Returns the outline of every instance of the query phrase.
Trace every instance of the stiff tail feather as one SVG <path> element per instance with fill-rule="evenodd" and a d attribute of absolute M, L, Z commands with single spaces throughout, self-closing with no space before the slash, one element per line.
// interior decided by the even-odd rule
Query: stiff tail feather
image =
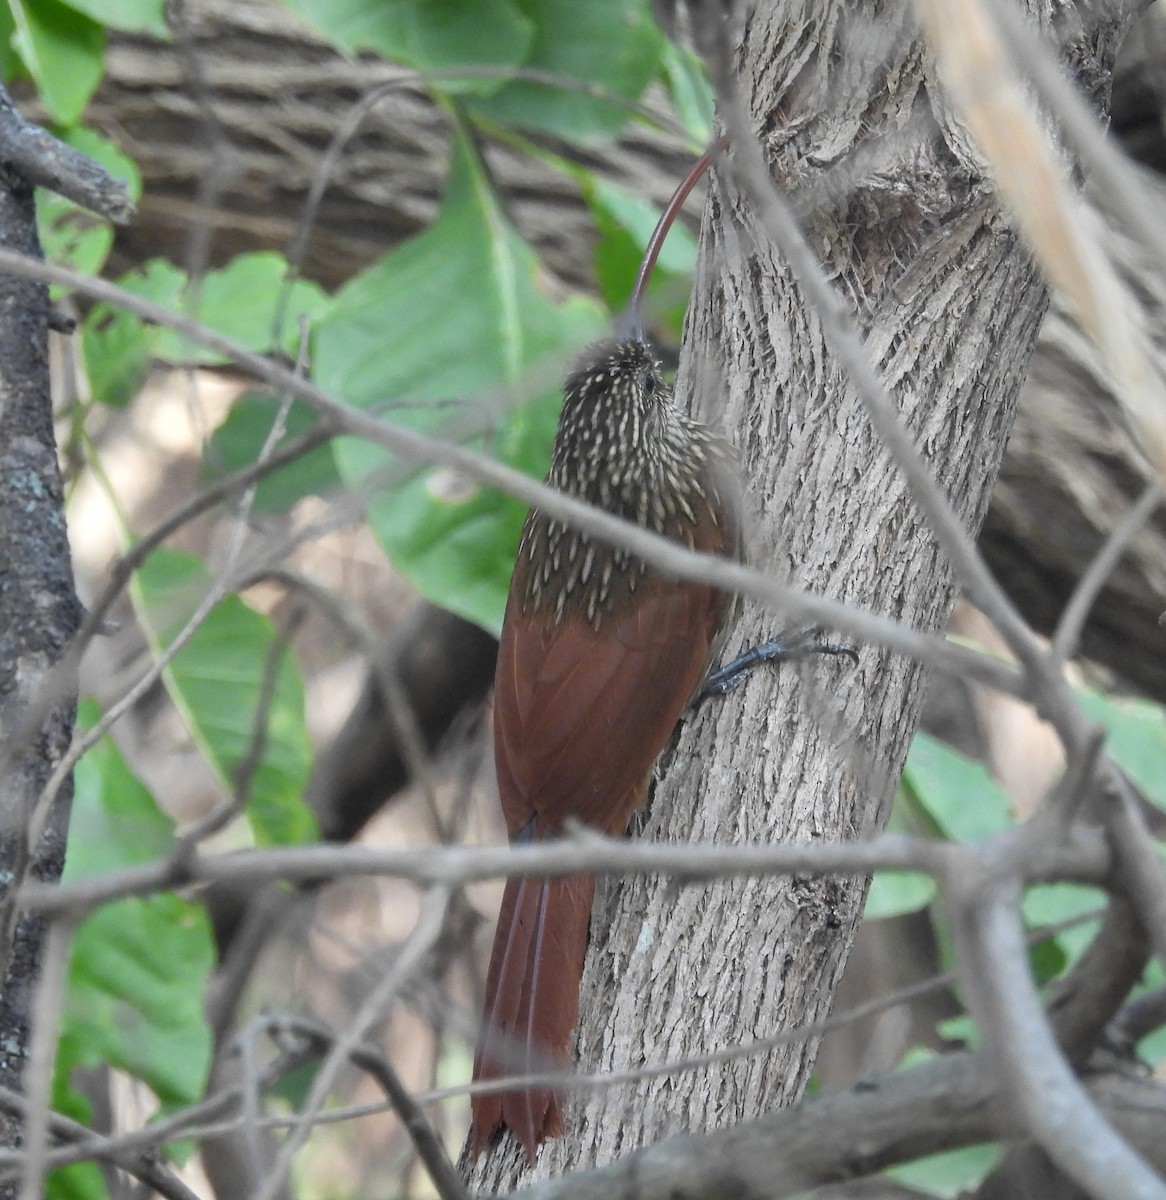
<path fill-rule="evenodd" d="M 568 1064 L 579 1007 L 579 989 L 586 952 L 595 880 L 591 875 L 549 880 L 510 879 L 506 886 L 487 977 L 484 1012 L 473 1076 L 476 1082 L 512 1075 L 540 1073 Z M 554 1088 L 540 1086 L 472 1096 L 472 1152 L 476 1156 L 499 1127 L 508 1126 L 524 1147 L 529 1161 L 534 1163 L 540 1142 L 565 1132 L 560 1097 Z"/>

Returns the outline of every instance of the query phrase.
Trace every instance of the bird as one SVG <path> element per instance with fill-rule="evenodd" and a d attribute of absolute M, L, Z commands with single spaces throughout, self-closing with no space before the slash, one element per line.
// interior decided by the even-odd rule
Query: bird
<path fill-rule="evenodd" d="M 629 552 L 535 509 L 525 520 L 501 631 L 494 692 L 494 754 L 501 805 L 511 843 L 530 843 L 561 836 L 572 820 L 609 835 L 623 834 L 646 795 L 655 762 L 714 662 L 735 614 L 734 598 L 713 585 L 671 578 Z M 547 482 L 551 487 L 694 550 L 738 560 L 742 558 L 741 488 L 737 456 L 727 440 L 680 408 L 649 343 L 634 323 L 628 332 L 589 348 L 566 380 Z M 593 875 L 553 879 L 511 878 L 506 885 L 488 971 L 474 1079 L 482 1081 L 561 1068 L 570 1061 L 595 883 Z M 563 1098 L 556 1088 L 540 1084 L 472 1095 L 472 1153 L 476 1156 L 501 1126 L 511 1129 L 533 1164 L 541 1141 L 564 1133 Z"/>

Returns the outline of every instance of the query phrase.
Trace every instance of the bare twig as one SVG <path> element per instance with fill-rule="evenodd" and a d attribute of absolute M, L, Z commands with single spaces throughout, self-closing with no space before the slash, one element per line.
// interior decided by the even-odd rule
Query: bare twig
<path fill-rule="evenodd" d="M 0 269 L 70 287 L 83 294 L 114 304 L 209 348 L 253 376 L 303 399 L 329 420 L 333 436 L 341 432 L 366 438 L 416 463 L 445 466 L 504 491 L 607 542 L 629 550 L 666 573 L 752 596 L 792 617 L 820 622 L 861 639 L 877 642 L 927 662 L 934 669 L 974 679 L 1011 694 L 1024 693 L 1019 672 L 996 659 L 907 629 L 893 620 L 784 585 L 771 577 L 711 555 L 696 554 L 662 537 L 579 502 L 487 456 L 350 408 L 283 366 L 242 347 L 217 332 L 107 282 L 68 269 L 38 261 L 0 248 Z"/>
<path fill-rule="evenodd" d="M 241 588 L 261 579 L 282 583 L 300 592 L 317 604 L 354 648 L 362 653 L 380 691 L 385 713 L 395 735 L 411 782 L 421 789 L 438 841 L 449 841 L 440 812 L 434 787 L 430 758 L 419 722 L 397 672 L 381 652 L 380 639 L 366 623 L 357 608 L 333 592 L 298 573 L 284 569 L 270 569 L 249 577 L 240 584 Z"/>
<path fill-rule="evenodd" d="M 308 1096 L 295 1124 L 282 1144 L 260 1188 L 257 1200 L 274 1200 L 287 1178 L 296 1155 L 310 1133 L 340 1069 L 359 1043 L 365 1039 L 371 1026 L 382 1018 L 401 987 L 421 964 L 441 932 L 449 902 L 449 890 L 439 886 L 432 889 L 425 898 L 416 926 L 390 970 L 362 1004 L 345 1033 L 336 1038 L 328 1054 L 317 1070 Z"/>
<path fill-rule="evenodd" d="M 18 1200 L 42 1200 L 48 1136 L 50 1125 L 50 1099 L 60 1020 L 74 927 L 74 920 L 67 916 L 51 924 L 46 938 L 41 976 L 37 988 L 37 1002 L 33 1009 L 33 1026 L 24 1083 L 27 1100 L 23 1138 L 25 1152 Z"/>
<path fill-rule="evenodd" d="M 1046 1009 L 1054 1034 L 1063 1054 L 1075 1068 L 1081 1066 L 1093 1051 L 1110 1022 L 1142 975 L 1149 957 L 1147 938 L 1133 909 L 1122 897 L 1111 897 L 1097 933 L 1067 973 L 1050 984 L 1046 1000 Z"/>
<path fill-rule="evenodd" d="M 405 879 L 421 885 L 457 886 L 489 879 L 540 875 L 666 873 L 688 882 L 740 875 L 809 873 L 863 876 L 881 869 L 943 874 L 952 855 L 964 852 L 960 845 L 887 833 L 864 841 L 753 845 L 691 844 L 680 845 L 625 841 L 598 835 L 512 847 L 436 847 L 401 850 L 363 846 L 317 845 L 196 855 L 181 867 L 168 861 L 136 866 L 56 887 L 28 882 L 19 895 L 24 910 L 52 914 L 85 910 L 117 898 L 198 883 L 230 881 L 255 885 L 277 879 L 295 883 L 318 878 L 381 875 Z M 1025 859 L 1017 868 L 1027 882 L 1066 880 L 1104 885 L 1110 879 L 1111 855 L 1100 831 L 1077 829 L 1061 840 L 1044 839 L 1027 847 Z"/>
<path fill-rule="evenodd" d="M 818 1185 L 847 1180 L 946 1149 L 996 1140 L 1002 1099 L 981 1059 L 969 1053 L 941 1056 L 922 1066 L 877 1080 L 868 1080 L 851 1092 L 816 1097 L 797 1106 L 727 1129 L 668 1138 L 598 1169 L 578 1171 L 511 1193 L 513 1200 L 606 1200 L 614 1196 L 633 1196 L 638 1200 L 771 1200 L 808 1191 Z M 1089 1095 L 1146 1150 L 1162 1160 L 1161 1126 L 1166 1112 L 1166 1092 L 1144 1081 L 1117 1077 L 1093 1077 L 1088 1084 Z"/>
<path fill-rule="evenodd" d="M 1166 1024 L 1166 984 L 1128 1003 L 1118 1015 L 1112 1026 L 1113 1034 L 1131 1047 Z"/>
<path fill-rule="evenodd" d="M 1029 970 L 1022 923 L 1018 913 L 1019 889 L 990 865 L 985 854 L 979 854 L 981 864 L 965 864 L 965 873 L 949 878 L 961 975 L 995 1075 L 999 1078 L 1008 1103 L 1017 1108 L 1027 1130 L 1060 1168 L 1098 1200 L 1164 1200 L 1166 1185 L 1109 1125 L 1065 1060 L 1050 1029 Z"/>
<path fill-rule="evenodd" d="M 418 1106 L 518 1082 L 598 1090 L 638 1082 L 642 1078 L 704 1068 L 712 1064 L 761 1053 L 792 1042 L 808 1040 L 953 984 L 956 973 L 947 971 L 825 1019 L 785 1031 L 771 1039 L 701 1055 L 667 1061 L 621 1072 L 566 1076 L 561 1073 L 473 1085 L 465 1084 L 415 1093 L 413 1100 Z M 122 1158 L 182 1137 L 199 1139 L 233 1133 L 246 1118 L 245 1107 L 224 1121 L 223 1114 L 246 1105 L 243 1086 L 236 1084 L 145 1128 L 102 1137 L 87 1129 L 83 1144 L 57 1146 L 46 1156 L 49 1167 L 93 1159 L 121 1164 Z M 298 1045 L 286 1052 L 255 1081 L 259 1087 L 271 1087 L 286 1073 L 299 1067 L 315 1049 Z M 342 1122 L 385 1111 L 385 1103 L 342 1106 L 320 1115 L 320 1122 Z M 1100 910 L 1079 915 L 1033 932 L 1028 939 L 1031 944 L 1103 915 Z M 0 1151 L 0 1183 L 22 1158 L 20 1151 Z M 271 1116 L 255 1120 L 256 1130 L 288 1128 L 293 1118 Z M 259 1018 L 262 1028 L 276 1028 L 284 1018 Z M 0 1088 L 0 1105 L 6 1101 L 6 1094 Z"/>
<path fill-rule="evenodd" d="M 1129 783 L 1120 772 L 1115 772 L 1110 806 L 1107 811 L 1109 833 L 1113 841 L 1117 861 L 1115 875 L 1144 923 L 1147 934 L 1161 963 L 1166 964 L 1166 870 Z"/>
<path fill-rule="evenodd" d="M 469 1200 L 469 1195 L 434 1128 L 426 1116 L 420 1104 L 404 1085 L 391 1063 L 379 1047 L 366 1043 L 353 1046 L 349 1056 L 354 1064 L 371 1075 L 383 1089 L 393 1110 L 397 1113 L 442 1200 Z M 282 1033 L 307 1039 L 321 1056 L 330 1053 L 337 1040 L 336 1035 L 319 1023 L 302 1018 L 268 1018 L 267 1025 L 278 1042 Z"/>
<path fill-rule="evenodd" d="M 254 776 L 263 760 L 279 676 L 289 644 L 304 616 L 302 609 L 295 609 L 281 628 L 276 630 L 265 656 L 258 695 L 251 722 L 251 733 L 246 750 L 234 767 L 232 792 L 181 834 L 172 850 L 172 858 L 181 859 L 189 855 L 198 846 L 227 826 L 247 805 Z"/>
<path fill-rule="evenodd" d="M 201 1200 L 198 1196 L 159 1161 L 154 1144 L 145 1151 L 119 1149 L 108 1139 L 96 1134 L 90 1128 L 54 1111 L 48 1113 L 49 1128 L 53 1136 L 80 1153 L 72 1161 L 96 1160 L 109 1162 L 151 1188 L 166 1200 Z M 29 1100 L 19 1093 L 0 1086 L 0 1106 L 28 1120 Z M 46 1156 L 46 1167 L 58 1165 L 51 1150 Z M 22 1153 L 14 1153 L 11 1160 L 18 1165 L 22 1159 Z M 4 1177 L 0 1166 L 0 1180 Z"/>
<path fill-rule="evenodd" d="M 185 0 L 171 0 L 165 11 L 177 54 L 187 78 L 187 85 L 197 107 L 203 166 L 197 174 L 196 218 L 192 223 L 188 234 L 185 266 L 187 277 L 184 300 L 192 312 L 197 310 L 202 279 L 207 268 L 219 201 L 232 174 L 239 174 L 239 159 L 216 110 L 199 49 L 192 34 Z"/>
<path fill-rule="evenodd" d="M 1162 488 L 1156 483 L 1149 486 L 1131 509 L 1113 529 L 1076 585 L 1063 612 L 1052 641 L 1053 655 L 1062 662 L 1071 659 L 1077 651 L 1080 635 L 1094 603 L 1125 551 L 1162 502 Z"/>

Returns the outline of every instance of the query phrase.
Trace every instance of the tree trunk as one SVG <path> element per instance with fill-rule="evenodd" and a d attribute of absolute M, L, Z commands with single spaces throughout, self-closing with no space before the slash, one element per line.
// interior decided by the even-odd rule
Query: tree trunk
<path fill-rule="evenodd" d="M 29 862 L 24 853 L 32 810 L 70 743 L 76 708 L 76 695 L 67 689 L 41 720 L 30 721 L 30 709 L 41 701 L 41 690 L 79 625 L 81 610 L 75 593 L 64 515 L 63 488 L 57 461 L 48 366 L 49 289 L 28 279 L 0 275 L 0 732 L 0 898 L 7 902 L 14 875 L 55 882 L 62 872 L 72 788 L 71 779 L 59 788 Z M 0 991 L 0 1086 L 22 1092 L 35 1003 L 48 926 L 44 917 L 20 916 L 10 932 L 6 907 L 0 906 L 4 945 Z M 0 246 L 39 258 L 32 184 L 6 164 L 0 168 Z M 23 1121 L 7 1109 L 0 1117 L 0 1147 L 13 1148 L 23 1144 Z M 15 1185 L 3 1185 L 0 1196 L 16 1195 Z"/>
<path fill-rule="evenodd" d="M 1045 290 L 942 103 L 918 38 L 908 4 L 760 3 L 747 21 L 736 73 L 755 128 L 762 131 L 777 188 L 796 204 L 835 163 L 893 133 L 894 159 L 855 181 L 845 197 L 812 213 L 805 229 L 835 284 L 858 313 L 868 346 L 938 481 L 973 534 L 983 520 L 1045 305 Z M 757 516 L 750 558 L 798 585 L 939 633 L 949 616 L 956 583 L 904 482 L 883 450 L 796 283 L 779 260 L 753 208 L 722 171 L 708 190 L 698 276 L 682 360 L 681 388 L 690 395 L 699 383 L 701 411 L 720 414 L 743 455 Z M 747 1043 L 827 1015 L 860 912 L 866 884 L 858 879 L 729 880 L 679 889 L 666 879 L 631 879 L 600 885 L 583 993 L 579 1043 L 580 1072 L 623 1071 Z M 919 713 L 925 681 L 920 667 L 898 655 L 865 645 L 857 670 L 829 660 L 757 675 L 722 702 L 711 702 L 685 723 L 635 835 L 669 841 L 786 841 L 853 837 L 873 831 L 885 818 Z M 603 1161 L 672 1132 L 720 1127 L 799 1098 L 813 1064 L 815 1045 L 799 1043 L 768 1054 L 578 1096 L 568 1111 L 571 1136 L 545 1148 L 535 1174 L 553 1174 Z M 1120 31 L 1114 19 L 1068 51 L 1102 82 Z M 476 1172 L 475 1185 L 506 1186 L 523 1168 L 509 1141 Z M 730 651 L 763 640 L 781 626 L 780 618 L 747 605 Z M 861 59 L 865 46 L 893 46 L 892 61 Z M 1043 20 L 1065 6 L 1043 5 Z"/>

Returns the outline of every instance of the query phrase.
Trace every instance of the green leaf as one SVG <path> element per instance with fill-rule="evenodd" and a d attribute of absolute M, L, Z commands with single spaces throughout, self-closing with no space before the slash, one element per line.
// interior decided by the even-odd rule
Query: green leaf
<path fill-rule="evenodd" d="M 165 18 L 165 0 L 64 0 L 69 8 L 86 15 L 102 25 L 125 32 L 134 33 L 146 33 L 159 38 L 169 38 L 169 31 Z M 34 4 L 40 0 L 32 0 Z"/>
<path fill-rule="evenodd" d="M 604 301 L 614 310 L 626 306 L 645 249 L 659 220 L 661 210 L 645 199 L 598 177 L 589 177 L 582 188 L 600 234 L 595 253 L 596 275 Z M 682 225 L 675 222 L 664 242 L 647 293 L 649 310 L 662 308 L 662 299 L 670 295 L 680 298 L 680 311 L 674 324 L 679 328 L 690 291 L 697 253 L 697 239 Z"/>
<path fill-rule="evenodd" d="M 11 6 L 7 3 L 0 3 L 0 77 L 9 87 L 16 78 L 30 78 L 29 74 L 13 44 L 17 29 Z"/>
<path fill-rule="evenodd" d="M 981 1042 L 978 1029 L 969 1013 L 961 1013 L 951 1017 L 941 1019 L 935 1023 L 937 1031 L 945 1041 L 973 1050 L 979 1049 Z"/>
<path fill-rule="evenodd" d="M 180 310 L 250 350 L 264 352 L 277 347 L 294 357 L 299 343 L 298 318 L 303 315 L 310 321 L 325 308 L 326 297 L 320 288 L 310 281 L 299 279 L 292 284 L 286 306 L 287 318 L 277 336 L 275 320 L 288 266 L 283 256 L 273 252 L 257 252 L 239 255 L 223 268 L 206 274 L 201 281 L 194 304 L 183 301 Z M 158 329 L 152 352 L 158 357 L 174 363 L 215 365 L 224 362 L 222 356 L 167 329 Z"/>
<path fill-rule="evenodd" d="M 235 790 L 235 771 L 251 752 L 257 711 L 275 632 L 270 622 L 233 595 L 220 601 L 166 668 L 163 678 L 170 696 L 186 720 L 189 731 L 228 795 Z M 302 681 L 286 648 L 279 660 L 262 753 L 249 779 L 247 813 L 255 838 L 261 845 L 311 841 L 316 835 L 315 821 L 303 798 L 312 760 L 305 723 Z M 134 579 L 135 606 L 157 654 L 178 633 L 210 589 L 211 579 L 202 562 L 192 556 L 165 549 L 153 552 Z"/>
<path fill-rule="evenodd" d="M 205 988 L 216 957 L 212 932 L 204 909 L 169 892 L 150 896 L 129 898 L 102 906 L 84 919 L 74 938 L 58 1057 L 55 1102 L 66 1111 L 77 1111 L 78 1100 L 68 1089 L 69 1074 L 76 1066 L 112 1065 L 145 1081 L 165 1105 L 189 1104 L 201 1096 L 211 1061 L 212 1039 L 203 1014 Z M 175 846 L 171 824 L 107 736 L 78 763 L 64 880 L 75 881 L 162 858 Z M 82 724 L 93 724 L 97 707 L 90 703 L 83 708 Z"/>
<path fill-rule="evenodd" d="M 45 1193 L 46 1200 L 107 1200 L 109 1194 L 105 1184 L 104 1176 L 96 1163 L 76 1163 L 53 1171 L 47 1175 Z"/>
<path fill-rule="evenodd" d="M 1085 913 L 1098 910 L 1104 904 L 1104 894 L 1098 889 L 1071 883 L 1056 883 L 1031 886 L 1026 890 L 1022 904 L 1023 915 L 1029 929 L 1054 926 Z M 1063 961 L 1060 966 L 1036 960 L 1036 965 L 1042 972 L 1040 978 L 1049 978 L 1048 972 L 1062 969 L 1077 958 L 1093 938 L 1097 929 L 1097 922 L 1087 922 L 1059 932 L 1049 941 L 1059 949 Z"/>
<path fill-rule="evenodd" d="M 204 461 L 204 478 L 209 483 L 257 461 L 281 406 L 273 397 L 245 393 L 235 401 L 223 422 L 212 435 Z M 330 445 L 323 444 L 262 479 L 258 486 L 252 511 L 256 516 L 286 511 L 307 495 L 325 495 L 340 489 L 341 483 Z M 285 424 L 286 432 L 276 449 L 313 428 L 319 423 L 315 411 L 297 400 L 289 408 Z"/>
<path fill-rule="evenodd" d="M 929 1195 L 947 1199 L 956 1197 L 977 1187 L 998 1162 L 1000 1155 L 999 1143 L 985 1143 L 922 1158 L 887 1170 L 885 1174 L 906 1187 L 918 1189 Z"/>
<path fill-rule="evenodd" d="M 698 147 L 702 150 L 713 141 L 715 110 L 715 93 L 708 79 L 702 60 L 691 50 L 667 41 L 663 54 L 663 67 L 668 89 L 678 116 Z"/>
<path fill-rule="evenodd" d="M 97 304 L 83 322 L 82 333 L 84 354 L 91 390 L 95 399 L 113 407 L 121 407 L 128 403 L 140 386 L 151 359 L 158 330 L 114 305 Z M 176 311 L 185 281 L 185 273 L 161 259 L 154 259 L 119 279 L 119 285 L 134 294 Z"/>
<path fill-rule="evenodd" d="M 37 189 L 38 230 L 46 258 L 88 274 L 99 274 L 113 241 L 112 225 L 68 200 L 47 189 Z M 58 133 L 63 140 L 103 165 L 113 175 L 126 181 L 131 195 L 135 200 L 141 195 L 141 179 L 136 164 L 110 140 L 84 126 Z M 54 287 L 54 293 L 68 290 Z"/>
<path fill-rule="evenodd" d="M 523 0 L 522 7 L 537 29 L 525 66 L 593 85 L 633 102 L 659 74 L 666 40 L 652 19 L 649 0 Z M 468 100 L 469 109 L 493 120 L 585 141 L 610 136 L 620 130 L 631 116 L 627 106 L 560 86 L 517 80 L 491 95 Z"/>
<path fill-rule="evenodd" d="M 286 0 L 287 4 L 331 42 L 349 51 L 367 49 L 425 71 L 480 65 L 511 69 L 523 63 L 534 40 L 535 26 L 514 0 L 373 0 Z M 439 89 L 450 93 L 465 90 L 489 93 L 503 85 L 504 79 L 440 79 Z"/>
<path fill-rule="evenodd" d="M 292 1112 L 298 1112 L 306 1102 L 319 1069 L 321 1063 L 317 1060 L 305 1063 L 291 1071 L 283 1074 L 270 1090 L 268 1095 L 285 1100 Z"/>
<path fill-rule="evenodd" d="M 933 877 L 919 873 L 896 871 L 880 871 L 873 876 L 864 911 L 864 919 L 872 920 L 897 916 L 925 908 L 937 895 L 937 887 Z M 915 812 L 904 789 L 901 785 L 897 790 L 886 828 L 890 831 L 908 834 L 919 834 L 921 821 Z"/>
<path fill-rule="evenodd" d="M 105 34 L 101 25 L 57 0 L 7 0 L 17 29 L 12 40 L 37 87 L 40 98 L 53 119 L 64 125 L 74 125 L 103 75 Z"/>
<path fill-rule="evenodd" d="M 874 920 L 898 916 L 925 908 L 936 896 L 937 888 L 933 878 L 919 873 L 895 871 L 881 871 L 874 874 L 867 897 L 864 912 L 864 920 Z"/>
<path fill-rule="evenodd" d="M 1166 759 L 1166 712 L 1161 705 L 1147 700 L 1106 695 L 1097 692 L 1079 691 L 1078 697 L 1087 715 L 1107 730 L 1106 748 L 1144 794 L 1156 806 L 1166 811 L 1166 773 L 1162 770 Z"/>
<path fill-rule="evenodd" d="M 1009 828 L 1013 823 L 1007 793 L 983 765 L 964 756 L 928 734 L 919 732 L 912 742 L 903 776 L 903 784 L 909 795 L 928 815 L 942 835 L 953 840 L 972 841 Z"/>
<path fill-rule="evenodd" d="M 119 280 L 120 286 L 173 312 L 185 313 L 250 350 L 263 353 L 273 348 L 274 324 L 286 273 L 286 259 L 272 252 L 240 255 L 219 271 L 209 272 L 203 279 L 194 305 L 186 300 L 187 275 L 162 259 L 154 259 Z M 92 392 L 96 399 L 120 408 L 137 392 L 152 359 L 161 359 L 174 363 L 218 365 L 225 361 L 222 356 L 159 326 L 150 325 L 112 305 L 98 304 L 83 325 L 84 349 Z M 315 284 L 299 279 L 290 288 L 279 348 L 293 357 L 299 349 L 298 317 L 305 316 L 310 321 L 326 306 L 327 298 Z"/>
<path fill-rule="evenodd" d="M 469 144 L 458 136 L 443 209 L 434 225 L 344 287 L 317 329 L 313 360 L 319 385 L 361 408 L 397 403 L 392 419 L 415 428 L 442 431 L 463 407 L 479 405 L 487 392 L 520 394 L 534 368 L 563 363 L 603 331 L 602 315 L 594 304 L 580 299 L 555 306 L 545 298 L 537 257 L 508 224 Z M 402 485 L 380 491 L 368 507 L 369 523 L 392 560 L 426 597 L 493 631 L 499 630 L 525 505 L 442 471 L 424 470 Z M 536 476 L 546 472 L 560 398 L 555 388 L 501 419 L 488 443 L 491 454 Z M 354 487 L 390 460 L 384 451 L 353 439 L 340 439 L 334 449 L 341 476 Z"/>

